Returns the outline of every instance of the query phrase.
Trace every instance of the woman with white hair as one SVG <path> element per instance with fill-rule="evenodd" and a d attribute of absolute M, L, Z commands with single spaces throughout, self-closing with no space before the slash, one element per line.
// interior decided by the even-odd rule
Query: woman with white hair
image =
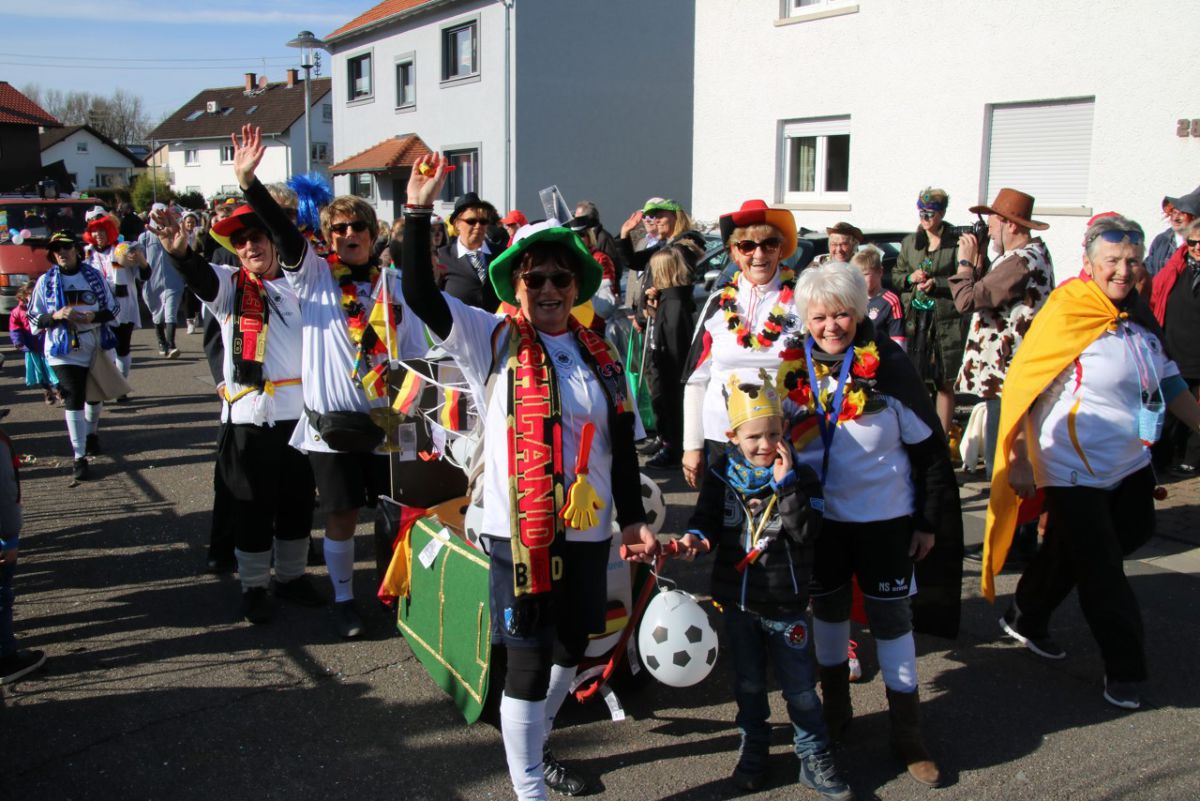
<path fill-rule="evenodd" d="M 852 717 L 847 656 L 854 579 L 864 595 L 866 615 L 874 637 L 889 704 L 892 750 L 918 782 L 937 787 L 941 773 L 920 738 L 912 597 L 919 585 L 929 608 L 923 630 L 951 636 L 957 631 L 961 565 L 961 516 L 956 485 L 942 428 L 920 378 L 901 348 L 867 322 L 868 293 L 865 279 L 857 269 L 840 262 L 804 271 L 795 284 L 795 309 L 806 331 L 802 346 L 785 351 L 777 379 L 781 394 L 786 395 L 791 435 L 799 463 L 815 469 L 824 487 L 824 524 L 816 543 L 812 591 L 813 635 L 830 734 L 837 740 Z M 916 574 L 916 566 L 925 562 L 933 569 Z"/>

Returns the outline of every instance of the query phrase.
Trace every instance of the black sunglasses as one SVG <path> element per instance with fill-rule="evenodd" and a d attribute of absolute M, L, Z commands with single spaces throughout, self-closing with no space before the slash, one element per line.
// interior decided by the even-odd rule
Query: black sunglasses
<path fill-rule="evenodd" d="M 744 255 L 752 255 L 760 246 L 765 253 L 770 254 L 779 251 L 782 245 L 783 241 L 780 237 L 770 237 L 761 241 L 748 240 L 741 240 L 733 244 L 738 251 Z"/>
<path fill-rule="evenodd" d="M 486 218 L 461 218 L 454 223 L 472 227 L 477 226 L 481 226 L 489 224 L 489 220 Z"/>
<path fill-rule="evenodd" d="M 519 276 L 529 290 L 541 290 L 548 280 L 558 289 L 565 289 L 571 286 L 575 279 L 574 273 L 568 271 L 560 270 L 552 273 L 532 272 L 523 273 Z"/>
<path fill-rule="evenodd" d="M 919 212 L 919 218 L 926 221 L 931 220 L 935 217 L 938 212 L 932 211 L 926 211 L 924 210 Z"/>
<path fill-rule="evenodd" d="M 1143 242 L 1144 236 L 1142 232 L 1133 230 L 1104 230 L 1092 235 L 1088 240 L 1089 243 L 1099 237 L 1106 242 L 1115 244 L 1119 244 L 1128 239 L 1129 243 L 1135 246 L 1139 245 Z"/>
<path fill-rule="evenodd" d="M 346 222 L 330 225 L 331 231 L 340 235 L 345 235 L 348 230 L 352 230 L 356 233 L 360 233 L 367 230 L 369 226 L 366 222 L 360 220 L 356 220 L 352 222 Z"/>
<path fill-rule="evenodd" d="M 49 253 L 57 253 L 76 249 L 76 245 L 69 243 L 63 243 L 53 243 L 48 246 Z"/>
<path fill-rule="evenodd" d="M 1200 247 L 1200 240 L 1194 239 L 1187 239 L 1186 243 L 1188 247 L 1193 248 Z"/>

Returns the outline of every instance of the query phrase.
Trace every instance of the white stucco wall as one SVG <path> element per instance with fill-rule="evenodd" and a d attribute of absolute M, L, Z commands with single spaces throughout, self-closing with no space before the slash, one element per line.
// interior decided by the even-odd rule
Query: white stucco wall
<path fill-rule="evenodd" d="M 315 161 L 311 164 L 314 171 L 327 174 L 327 168 L 332 162 L 333 151 L 332 130 L 332 122 L 326 122 L 323 118 L 321 104 L 333 102 L 329 93 L 321 99 L 312 101 L 311 120 L 311 143 L 322 142 L 326 144 L 328 157 L 324 163 Z M 297 174 L 305 172 L 305 128 L 304 117 L 300 116 L 289 129 L 286 135 L 287 141 L 291 143 L 289 157 Z"/>
<path fill-rule="evenodd" d="M 103 142 L 87 131 L 80 129 L 65 139 L 42 151 L 42 164 L 49 164 L 60 160 L 64 162 L 67 172 L 75 175 L 77 179 L 77 190 L 97 187 L 97 170 L 108 171 L 119 170 L 124 178 L 124 183 L 128 183 L 132 165 L 128 157 Z M 88 152 L 82 153 L 78 151 L 77 144 L 81 141 L 87 141 Z"/>
<path fill-rule="evenodd" d="M 926 0 L 919 4 L 879 0 L 860 0 L 854 13 L 777 26 L 781 0 L 705 0 L 696 4 L 694 211 L 699 218 L 714 219 L 752 196 L 779 202 L 780 120 L 849 114 L 851 118 L 849 210 L 795 210 L 798 223 L 815 229 L 845 218 L 864 228 L 916 228 L 915 195 L 928 184 L 945 188 L 952 198 L 948 219 L 957 224 L 968 222 L 967 207 L 986 200 L 981 189 L 987 104 L 1095 96 L 1095 114 L 1086 205 L 1094 213 L 1116 209 L 1140 221 L 1151 235 L 1165 227 L 1160 214 L 1161 197 L 1190 191 L 1200 180 L 1200 138 L 1177 138 L 1176 119 L 1200 117 L 1200 95 L 1171 79 L 1181 66 L 1178 48 L 1155 45 L 1173 30 L 1171 20 L 1196 19 L 1195 0 L 1161 0 L 1152 4 L 1099 0 L 1020 0 L 982 5 L 954 0 Z M 1040 216 L 1052 226 L 1045 234 L 1060 277 L 1078 272 L 1084 216 Z"/>
<path fill-rule="evenodd" d="M 187 191 L 189 187 L 197 187 L 207 200 L 219 192 L 223 186 L 237 186 L 232 163 L 222 163 L 221 158 L 221 147 L 229 144 L 229 139 L 209 140 L 184 140 L 178 144 L 171 143 L 168 158 L 169 168 L 173 179 L 172 190 L 181 193 Z M 257 176 L 264 184 L 286 180 L 292 173 L 291 149 L 287 139 L 264 136 L 266 152 L 256 172 Z M 193 148 L 198 150 L 198 162 L 193 165 L 185 165 L 185 150 Z M 299 166 L 302 172 L 302 162 Z"/>

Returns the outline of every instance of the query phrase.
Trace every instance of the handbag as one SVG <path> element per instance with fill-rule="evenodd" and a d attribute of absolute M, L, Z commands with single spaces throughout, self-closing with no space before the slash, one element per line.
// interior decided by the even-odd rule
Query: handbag
<path fill-rule="evenodd" d="M 332 450 L 343 452 L 372 452 L 381 444 L 385 436 L 384 430 L 377 425 L 367 413 L 355 411 L 333 411 L 319 414 L 305 406 L 305 413 L 320 440 L 324 441 Z"/>
<path fill-rule="evenodd" d="M 111 352 L 101 347 L 96 347 L 93 353 L 86 384 L 86 402 L 93 403 L 112 400 L 130 393 L 132 388 L 111 359 Z"/>

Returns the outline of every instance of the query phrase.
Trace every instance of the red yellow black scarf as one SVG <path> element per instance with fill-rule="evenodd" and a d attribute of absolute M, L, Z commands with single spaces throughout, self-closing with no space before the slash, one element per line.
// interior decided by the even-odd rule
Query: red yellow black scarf
<path fill-rule="evenodd" d="M 235 286 L 232 355 L 235 382 L 262 390 L 264 384 L 263 368 L 266 352 L 269 315 L 269 308 L 265 286 L 259 277 L 244 269 L 239 269 L 234 275 Z"/>

